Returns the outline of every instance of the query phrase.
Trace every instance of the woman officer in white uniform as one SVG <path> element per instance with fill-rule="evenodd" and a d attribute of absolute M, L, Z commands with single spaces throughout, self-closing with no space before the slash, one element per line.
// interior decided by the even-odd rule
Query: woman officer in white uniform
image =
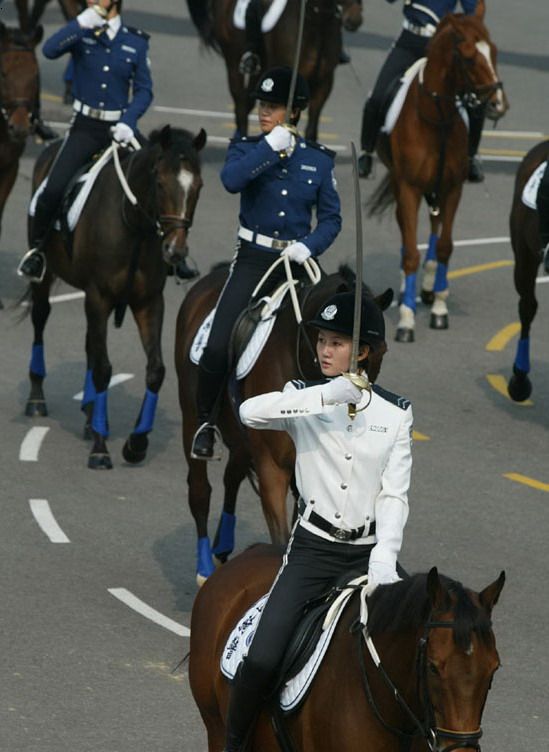
<path fill-rule="evenodd" d="M 408 512 L 408 492 L 411 470 L 412 409 L 409 401 L 373 384 L 371 392 L 357 388 L 343 373 L 349 372 L 352 344 L 354 293 L 339 293 L 327 301 L 310 324 L 318 329 L 317 356 L 324 379 L 319 382 L 290 381 L 281 392 L 266 393 L 247 400 L 240 407 L 241 420 L 249 428 L 287 431 L 296 447 L 296 481 L 300 494 L 299 517 L 247 656 L 236 676 L 229 705 L 226 752 L 242 751 L 254 721 L 263 703 L 273 690 L 279 666 L 291 636 L 303 614 L 306 602 L 323 594 L 347 571 L 367 571 L 371 583 L 384 584 L 398 580 L 396 565 Z M 372 298 L 363 298 L 359 367 L 365 371 L 369 353 L 385 345 L 385 329 L 382 311 Z M 349 419 L 348 404 L 355 404 L 358 411 L 354 420 Z"/>

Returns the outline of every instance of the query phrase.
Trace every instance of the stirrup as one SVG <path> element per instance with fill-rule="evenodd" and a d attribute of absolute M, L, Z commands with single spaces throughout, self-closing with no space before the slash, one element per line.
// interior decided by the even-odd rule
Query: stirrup
<path fill-rule="evenodd" d="M 197 429 L 193 437 L 191 447 L 190 457 L 197 460 L 210 462 L 211 461 L 220 461 L 222 457 L 221 453 L 216 454 L 215 449 L 216 441 L 218 445 L 222 444 L 222 439 L 221 434 L 216 425 L 204 421 Z M 211 457 L 207 457 L 195 454 L 194 447 L 196 439 L 200 433 L 205 428 L 210 428 L 213 432 L 214 436 L 213 447 L 213 452 Z"/>
<path fill-rule="evenodd" d="M 250 50 L 245 52 L 244 52 L 239 62 L 238 70 L 243 75 L 257 75 L 261 70 L 261 60 L 258 54 Z"/>
<path fill-rule="evenodd" d="M 36 248 L 32 248 L 24 254 L 17 268 L 17 274 L 31 282 L 39 284 L 43 281 L 47 267 L 46 258 L 43 252 L 38 250 Z M 26 261 L 34 255 L 41 256 L 43 261 L 41 274 L 38 276 L 33 276 L 26 273 L 22 268 Z"/>

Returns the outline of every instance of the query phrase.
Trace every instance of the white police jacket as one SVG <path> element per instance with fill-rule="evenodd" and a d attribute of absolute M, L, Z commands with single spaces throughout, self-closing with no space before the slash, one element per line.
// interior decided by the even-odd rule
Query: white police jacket
<path fill-rule="evenodd" d="M 365 526 L 363 537 L 353 540 L 355 544 L 375 543 L 370 556 L 370 568 L 380 566 L 384 571 L 395 570 L 408 512 L 408 492 L 412 464 L 411 449 L 413 416 L 410 401 L 374 385 L 369 405 L 352 420 L 348 416 L 347 405 L 322 405 L 323 382 L 290 381 L 281 392 L 271 392 L 248 399 L 240 406 L 240 417 L 246 426 L 257 429 L 286 430 L 296 446 L 296 482 L 302 498 L 306 504 L 299 523 L 311 532 L 329 540 L 338 540 L 307 521 L 313 511 L 338 528 L 349 530 Z M 376 524 L 375 536 L 365 537 L 373 520 Z M 369 395 L 365 392 L 359 408 L 368 403 Z"/>

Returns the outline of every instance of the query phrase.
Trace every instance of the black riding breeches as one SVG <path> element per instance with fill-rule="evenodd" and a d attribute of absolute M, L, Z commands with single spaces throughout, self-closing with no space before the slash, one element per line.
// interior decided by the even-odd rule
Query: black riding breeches
<path fill-rule="evenodd" d="M 426 54 L 426 48 L 429 41 L 429 37 L 423 37 L 404 30 L 393 45 L 386 60 L 381 69 L 373 89 L 364 106 L 361 135 L 361 147 L 370 154 L 374 152 L 378 134 L 383 124 L 381 121 L 383 108 L 386 99 L 394 82 L 403 75 L 410 66 Z"/>
<path fill-rule="evenodd" d="M 542 250 L 546 247 L 549 242 L 549 169 L 546 167 L 538 188 L 537 199 L 537 206 L 539 219 L 540 237 Z"/>
<path fill-rule="evenodd" d="M 467 108 L 469 120 L 468 151 L 468 156 L 473 158 L 476 154 L 480 144 L 485 117 L 486 105 L 481 105 L 474 108 Z"/>
<path fill-rule="evenodd" d="M 260 0 L 250 0 L 247 7 L 245 17 L 246 51 L 250 51 L 260 55 L 263 43 L 263 37 L 261 25 L 263 14 L 263 6 Z"/>
<path fill-rule="evenodd" d="M 357 545 L 326 540 L 308 531 L 298 524 L 288 545 L 282 564 L 263 611 L 249 651 L 236 678 L 231 697 L 227 722 L 227 736 L 234 748 L 245 739 L 250 725 L 260 710 L 264 701 L 276 688 L 279 670 L 291 637 L 304 613 L 307 602 L 321 596 L 340 580 L 345 573 L 367 573 L 372 545 Z M 245 697 L 246 707 L 242 707 Z"/>
<path fill-rule="evenodd" d="M 77 171 L 90 161 L 94 154 L 108 147 L 111 141 L 110 128 L 113 123 L 90 118 L 77 114 L 55 160 L 48 177 L 46 186 L 37 200 L 32 228 L 31 245 L 36 245 L 42 242 L 53 225 L 59 211 L 65 190 Z"/>

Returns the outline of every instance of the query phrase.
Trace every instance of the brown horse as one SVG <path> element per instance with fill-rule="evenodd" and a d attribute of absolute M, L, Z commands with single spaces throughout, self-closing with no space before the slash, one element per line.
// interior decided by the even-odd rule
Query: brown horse
<path fill-rule="evenodd" d="M 244 428 L 237 417 L 239 401 L 261 393 L 282 389 L 285 383 L 294 378 L 319 379 L 321 374 L 315 359 L 312 330 L 297 325 L 292 307 L 288 304 L 280 309 L 277 319 L 266 345 L 250 373 L 235 385 L 231 381 L 223 400 L 217 422 L 229 454 L 224 474 L 224 493 L 223 512 L 212 547 L 208 535 L 208 520 L 211 490 L 208 480 L 207 463 L 190 458 L 192 439 L 198 427 L 196 404 L 198 369 L 190 360 L 189 353 L 195 334 L 208 313 L 214 308 L 227 276 L 227 269 L 218 269 L 203 278 L 191 289 L 181 305 L 177 321 L 175 357 L 183 422 L 183 445 L 188 467 L 188 499 L 198 534 L 197 579 L 200 585 L 214 570 L 212 553 L 222 562 L 233 550 L 236 499 L 240 485 L 247 476 L 257 476 L 257 485 L 271 540 L 277 543 L 285 543 L 289 536 L 286 500 L 294 470 L 295 452 L 291 439 L 284 432 L 256 431 Z M 342 286 L 347 290 L 351 283 L 348 271 L 343 269 L 338 273 L 325 277 L 314 287 L 306 287 L 301 308 L 304 322 L 312 319 L 322 303 Z M 383 351 L 369 358 L 369 379 L 374 382 L 379 372 Z M 393 291 L 389 291 L 378 300 L 384 308 L 390 303 Z"/>
<path fill-rule="evenodd" d="M 309 84 L 311 93 L 305 137 L 316 141 L 321 111 L 332 89 L 335 69 L 340 57 L 342 42 L 341 27 L 354 32 L 362 22 L 362 10 L 360 0 L 306 0 L 306 11 L 299 70 Z M 248 128 L 248 115 L 254 104 L 252 93 L 258 77 L 251 77 L 248 83 L 238 69 L 238 65 L 245 48 L 245 33 L 234 26 L 233 17 L 236 0 L 216 0 L 206 3 L 201 0 L 187 0 L 191 16 L 203 42 L 223 55 L 226 64 L 229 86 L 235 107 L 236 126 L 241 135 L 246 135 Z M 296 42 L 301 0 L 288 0 L 286 7 L 272 31 L 264 34 L 264 52 L 262 62 L 263 69 L 278 65 L 294 65 Z M 264 8 L 269 6 L 268 0 L 264 0 Z"/>
<path fill-rule="evenodd" d="M 513 400 L 521 402 L 529 398 L 532 391 L 532 384 L 528 375 L 530 368 L 530 328 L 537 311 L 538 304 L 535 293 L 536 278 L 541 259 L 538 212 L 524 204 L 522 200 L 522 192 L 529 178 L 539 165 L 549 159 L 549 140 L 536 145 L 526 154 L 519 167 L 516 177 L 510 219 L 511 242 L 515 258 L 514 281 L 519 300 L 518 308 L 521 326 L 520 336 L 513 366 L 513 373 L 508 384 L 508 393 Z"/>
<path fill-rule="evenodd" d="M 112 160 L 103 167 L 96 180 L 73 234 L 55 231 L 50 234 L 44 247 L 48 260 L 48 270 L 42 283 L 30 285 L 34 339 L 30 369 L 31 390 L 25 413 L 30 416 L 48 414 L 42 387 L 45 374 L 43 334 L 50 310 L 49 291 L 55 275 L 85 292 L 87 372 L 82 407 L 87 417 L 86 433 L 91 433 L 93 443 L 88 462 L 89 468 L 111 468 L 112 464 L 106 443 L 108 433 L 107 392 L 112 370 L 107 351 L 107 324 L 111 312 L 115 310 L 115 325 L 120 326 L 126 305 L 130 307 L 137 325 L 147 360 L 145 397 L 134 428 L 122 451 L 127 462 L 139 462 L 145 459 L 149 434 L 153 427 L 156 404 L 165 373 L 161 350 L 161 335 L 164 307 L 163 294 L 168 260 L 172 263 L 188 254 L 187 237 L 202 184 L 198 152 L 207 141 L 204 129 L 196 137 L 184 130 L 165 126 L 162 130 L 153 132 L 147 145 L 123 159 L 121 164 L 127 183 L 137 202 L 131 202 L 122 186 Z M 35 190 L 47 173 L 59 144 L 47 148 L 38 159 L 34 172 L 33 185 Z"/>
<path fill-rule="evenodd" d="M 322 752 L 336 749 L 342 752 L 392 752 L 429 750 L 440 752 L 480 750 L 481 716 L 494 673 L 500 664 L 491 623 L 491 613 L 503 587 L 505 574 L 478 593 L 440 574 L 433 568 L 428 575 L 415 575 L 394 584 L 378 587 L 368 599 L 368 631 L 381 660 L 382 671 L 376 668 L 358 625 L 359 598 L 352 598 L 334 632 L 331 643 L 306 698 L 299 708 L 285 719 L 287 734 L 300 752 Z M 208 733 L 208 752 L 221 752 L 224 746 L 229 684 L 220 673 L 220 659 L 231 630 L 251 605 L 269 589 L 281 563 L 280 552 L 272 546 L 254 546 L 218 570 L 198 593 L 192 610 L 189 673 L 190 686 Z M 251 752 L 278 752 L 279 748 L 267 712 L 261 713 L 247 749 Z"/>
<path fill-rule="evenodd" d="M 31 6 L 27 0 L 15 0 L 20 29 L 27 32 L 36 27 L 42 16 L 49 0 L 36 0 Z M 84 0 L 59 0 L 59 4 L 66 20 L 74 19 L 78 13 L 85 8 L 86 4 Z"/>
<path fill-rule="evenodd" d="M 396 201 L 396 215 L 402 238 L 402 264 L 403 281 L 401 293 L 400 318 L 396 335 L 397 342 L 412 342 L 414 338 L 416 299 L 416 277 L 420 261 L 417 245 L 418 212 L 423 195 L 429 204 L 431 229 L 422 293 L 423 302 L 432 303 L 430 326 L 435 329 L 448 329 L 448 294 L 447 269 L 453 248 L 452 228 L 467 173 L 467 128 L 460 114 L 459 102 L 472 106 L 484 103 L 488 118 L 496 119 L 502 116 L 508 107 L 496 67 L 496 49 L 481 18 L 473 16 L 449 15 L 443 19 L 428 47 L 426 63 L 422 71 L 416 75 L 408 91 L 402 110 L 390 135 L 379 139 L 379 154 L 390 171 L 370 200 L 370 214 L 381 213 L 391 202 Z"/>

